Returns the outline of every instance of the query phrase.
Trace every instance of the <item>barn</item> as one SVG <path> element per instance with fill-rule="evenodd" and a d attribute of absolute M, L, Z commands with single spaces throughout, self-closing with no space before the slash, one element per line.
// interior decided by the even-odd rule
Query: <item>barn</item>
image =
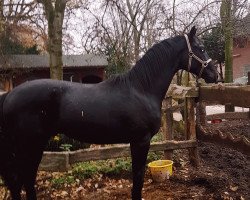
<path fill-rule="evenodd" d="M 6 55 L 1 57 L 0 62 L 0 86 L 2 90 L 6 91 L 10 91 L 14 87 L 26 81 L 35 80 L 33 79 L 50 78 L 49 61 L 49 55 Z M 108 64 L 106 57 L 101 55 L 85 54 L 87 55 L 64 55 L 62 59 L 63 59 L 63 79 L 69 81 L 83 83 L 96 83 L 100 82 L 104 79 L 105 75 L 105 68 Z"/>

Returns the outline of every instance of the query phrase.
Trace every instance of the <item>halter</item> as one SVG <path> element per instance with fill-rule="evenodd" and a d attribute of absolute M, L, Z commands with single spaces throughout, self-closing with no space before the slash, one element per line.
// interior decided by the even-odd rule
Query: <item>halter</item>
<path fill-rule="evenodd" d="M 194 54 L 191 47 L 188 36 L 185 34 L 184 34 L 187 44 L 189 52 L 189 57 L 188 68 L 188 72 L 190 72 L 190 71 L 192 60 L 193 57 L 195 59 L 202 64 L 201 70 L 200 70 L 199 74 L 198 79 L 202 77 L 201 76 L 205 67 L 207 67 L 207 66 L 209 63 L 210 62 L 213 60 L 210 58 L 208 60 L 204 61 Z"/>

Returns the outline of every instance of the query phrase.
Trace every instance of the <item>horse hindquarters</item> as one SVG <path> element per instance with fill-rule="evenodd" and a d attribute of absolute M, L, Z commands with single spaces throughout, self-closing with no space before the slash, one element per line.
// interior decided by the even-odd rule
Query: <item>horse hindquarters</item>
<path fill-rule="evenodd" d="M 131 152 L 132 162 L 133 182 L 132 195 L 132 200 L 141 200 L 142 198 L 142 194 L 141 194 L 143 186 L 145 170 L 145 167 L 148 153 L 150 146 L 150 137 L 146 138 L 145 136 L 144 140 L 139 141 L 130 143 Z"/>

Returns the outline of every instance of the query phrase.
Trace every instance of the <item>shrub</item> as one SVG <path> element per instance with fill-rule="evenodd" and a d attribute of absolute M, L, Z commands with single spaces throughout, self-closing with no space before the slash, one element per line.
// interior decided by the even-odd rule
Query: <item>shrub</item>
<path fill-rule="evenodd" d="M 50 139 L 45 149 L 45 151 L 72 151 L 80 149 L 88 148 L 90 145 L 86 143 L 83 143 L 77 140 L 75 140 L 64 135 L 60 134 L 58 134 Z"/>

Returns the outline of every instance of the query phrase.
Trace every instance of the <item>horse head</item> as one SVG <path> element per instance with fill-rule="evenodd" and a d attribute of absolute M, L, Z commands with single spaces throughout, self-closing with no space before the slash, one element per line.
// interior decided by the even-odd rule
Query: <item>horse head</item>
<path fill-rule="evenodd" d="M 184 59 L 183 63 L 185 63 L 184 65 L 184 69 L 194 74 L 199 78 L 203 78 L 207 83 L 213 83 L 218 82 L 218 75 L 217 68 L 212 61 L 212 60 L 208 55 L 202 43 L 196 35 L 197 30 L 194 25 L 189 33 L 184 35 L 187 48 L 185 48 Z"/>

